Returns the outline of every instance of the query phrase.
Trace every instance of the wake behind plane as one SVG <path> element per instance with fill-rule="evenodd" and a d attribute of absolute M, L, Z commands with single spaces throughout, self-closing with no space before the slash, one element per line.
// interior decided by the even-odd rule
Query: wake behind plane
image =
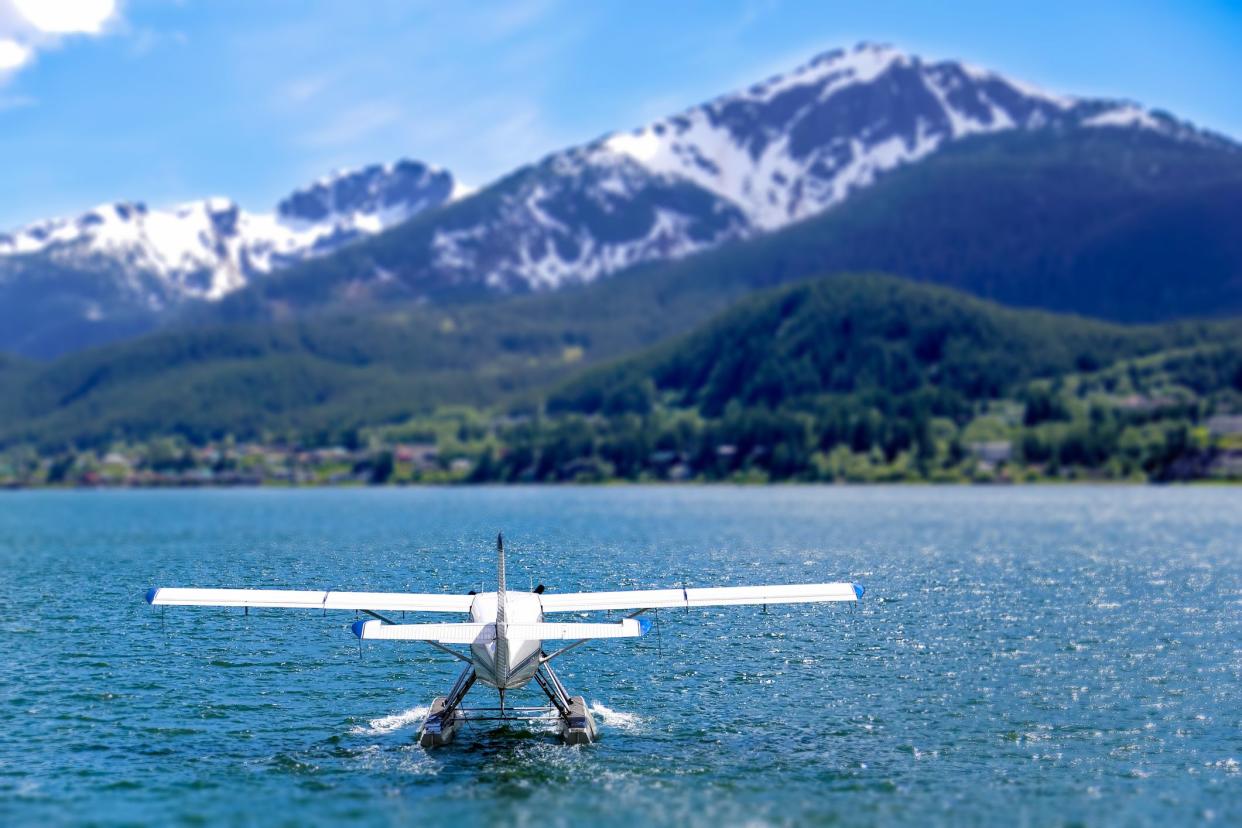
<path fill-rule="evenodd" d="M 831 583 L 642 590 L 548 594 L 541 585 L 530 592 L 507 590 L 503 536 L 497 535 L 497 591 L 462 594 L 396 593 L 246 589 L 151 588 L 145 598 L 152 605 L 290 608 L 357 611 L 373 617 L 352 624 L 352 632 L 361 640 L 421 641 L 466 663 L 447 695 L 435 698 L 417 736 L 422 747 L 438 747 L 451 742 L 464 722 L 556 716 L 562 738 L 569 744 L 589 744 L 598 738 L 594 719 L 582 696 L 571 696 L 553 669 L 552 660 L 592 640 L 606 638 L 636 638 L 646 633 L 652 623 L 641 614 L 659 608 L 859 601 L 864 591 L 861 585 L 847 582 Z M 405 624 L 396 622 L 382 612 L 469 613 L 467 622 Z M 548 698 L 549 705 L 537 707 L 506 707 L 506 692 L 527 686 L 533 680 Z M 547 614 L 614 610 L 629 612 L 617 622 L 548 622 Z M 499 691 L 498 707 L 466 708 L 461 705 L 467 693 L 477 682 Z M 559 642 L 549 653 L 544 644 Z M 466 652 L 449 645 L 468 645 Z"/>

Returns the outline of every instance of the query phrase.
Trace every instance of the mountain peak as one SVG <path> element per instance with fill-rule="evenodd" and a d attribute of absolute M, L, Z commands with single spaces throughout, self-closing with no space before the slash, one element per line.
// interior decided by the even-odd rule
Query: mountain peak
<path fill-rule="evenodd" d="M 408 216 L 432 206 L 437 206 L 449 199 L 455 188 L 454 177 L 446 171 L 410 159 L 401 159 L 394 163 L 370 165 L 355 169 L 339 170 L 293 193 L 278 204 L 277 213 L 284 220 L 300 222 L 321 222 L 332 216 L 362 212 L 371 215 L 386 211 L 395 211 Z"/>
<path fill-rule="evenodd" d="M 911 60 L 911 56 L 891 45 L 869 42 L 861 42 L 850 48 L 836 48 L 820 53 L 791 71 L 773 77 L 749 90 L 761 94 L 772 94 L 791 85 L 799 85 L 813 83 L 829 75 L 839 75 L 857 81 L 869 80 L 882 72 L 894 63 Z"/>
<path fill-rule="evenodd" d="M 741 207 L 755 226 L 768 231 L 827 209 L 890 169 L 920 159 L 948 142 L 970 135 L 1016 129 L 1119 127 L 1158 131 L 1171 137 L 1205 141 L 1204 133 L 1128 102 L 1087 100 L 1049 93 L 1001 74 L 955 61 L 929 62 L 887 44 L 863 42 L 851 48 L 828 50 L 789 72 L 629 132 L 613 133 L 596 144 L 598 152 L 625 156 L 657 174 L 685 178 Z"/>
<path fill-rule="evenodd" d="M 335 172 L 283 198 L 274 213 L 250 213 L 226 196 L 214 196 L 153 210 L 138 200 L 103 203 L 77 216 L 43 220 L 0 235 L 0 269 L 7 257 L 46 257 L 49 268 L 87 273 L 121 273 L 117 286 L 139 307 L 156 310 L 190 299 L 216 300 L 247 284 L 253 276 L 335 249 L 444 203 L 461 190 L 449 172 L 409 159 Z M 83 312 L 96 321 L 109 315 L 92 301 Z"/>

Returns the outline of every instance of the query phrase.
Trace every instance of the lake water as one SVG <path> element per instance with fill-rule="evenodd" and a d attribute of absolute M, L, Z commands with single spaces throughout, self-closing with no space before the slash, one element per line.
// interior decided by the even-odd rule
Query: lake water
<path fill-rule="evenodd" d="M 0 822 L 183 823 L 557 824 L 1066 823 L 1242 822 L 1242 490 L 1195 488 L 632 488 L 36 492 L 0 494 Z M 153 584 L 462 592 L 495 582 L 492 538 L 499 527 L 508 537 L 511 589 L 530 580 L 557 591 L 664 586 L 856 580 L 868 588 L 856 611 L 838 605 L 660 611 L 657 626 L 642 641 L 600 641 L 557 660 L 564 684 L 593 704 L 603 737 L 596 746 L 565 748 L 546 729 L 465 730 L 453 746 L 429 753 L 412 744 L 425 705 L 453 682 L 458 663 L 412 642 L 358 643 L 348 631 L 353 613 L 147 607 L 142 593 Z M 492 692 L 477 686 L 468 699 L 491 706 Z M 534 684 L 511 702 L 540 703 Z"/>

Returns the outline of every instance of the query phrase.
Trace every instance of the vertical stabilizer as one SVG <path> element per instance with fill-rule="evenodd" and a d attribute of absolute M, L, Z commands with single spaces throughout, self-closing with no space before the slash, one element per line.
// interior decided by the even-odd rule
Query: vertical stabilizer
<path fill-rule="evenodd" d="M 505 559 L 502 533 L 498 533 L 497 540 L 498 569 L 497 584 L 496 634 L 495 647 L 495 671 L 497 680 L 500 687 L 504 687 L 509 675 L 509 649 L 507 637 L 506 602 L 506 582 Z"/>
<path fill-rule="evenodd" d="M 497 622 L 503 623 L 506 619 L 505 618 L 506 572 L 503 535 L 498 532 L 497 541 L 498 567 L 497 594 L 498 592 L 497 617 Z"/>

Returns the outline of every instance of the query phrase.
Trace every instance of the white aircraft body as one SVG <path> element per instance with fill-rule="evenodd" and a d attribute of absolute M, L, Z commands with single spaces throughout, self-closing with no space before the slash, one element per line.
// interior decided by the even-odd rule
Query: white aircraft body
<path fill-rule="evenodd" d="M 652 623 L 638 615 L 657 608 L 857 601 L 863 596 L 863 586 L 849 582 L 831 583 L 549 594 L 540 586 L 530 593 L 507 590 L 503 538 L 497 536 L 498 570 L 497 591 L 461 595 L 244 589 L 152 588 L 145 597 L 149 604 L 159 605 L 293 608 L 358 611 L 374 617 L 351 626 L 360 640 L 422 641 L 467 663 L 448 695 L 436 698 L 418 736 L 421 745 L 429 747 L 447 744 L 465 721 L 520 718 L 556 713 L 564 740 L 572 744 L 593 742 L 597 733 L 583 697 L 569 695 L 549 663 L 555 658 L 593 639 L 641 637 Z M 551 706 L 505 708 L 505 692 L 526 686 L 533 679 L 548 697 Z M 395 622 L 381 613 L 392 612 L 469 613 L 469 622 L 405 624 Z M 626 610 L 630 613 L 618 622 L 548 622 L 546 614 Z M 500 707 L 463 709 L 461 702 L 476 680 L 499 691 Z M 549 653 L 543 646 L 550 641 L 570 641 Z M 469 645 L 468 655 L 447 645 Z"/>

